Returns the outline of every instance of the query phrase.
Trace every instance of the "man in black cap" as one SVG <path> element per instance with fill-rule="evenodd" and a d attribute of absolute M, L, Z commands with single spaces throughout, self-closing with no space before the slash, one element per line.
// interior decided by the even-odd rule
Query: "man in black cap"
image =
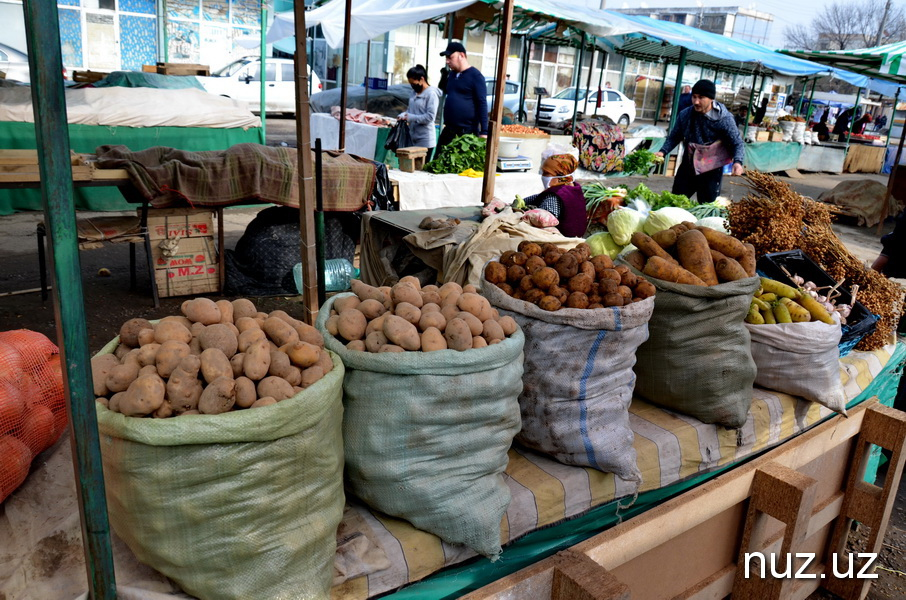
<path fill-rule="evenodd" d="M 443 148 L 457 136 L 472 133 L 486 138 L 488 122 L 487 89 L 484 77 L 480 71 L 469 64 L 464 45 L 455 41 L 449 43 L 445 51 L 440 54 L 446 58 L 446 63 L 449 73 L 445 81 L 444 128 L 439 137 L 435 152 L 435 158 L 441 155 Z"/>
<path fill-rule="evenodd" d="M 684 143 L 684 156 L 675 176 L 672 192 L 690 197 L 695 195 L 699 203 L 711 203 L 720 195 L 723 167 L 732 162 L 732 175 L 742 175 L 745 155 L 745 148 L 734 118 L 727 107 L 715 101 L 716 87 L 711 80 L 700 80 L 692 88 L 692 106 L 680 112 L 675 125 L 668 135 L 661 150 L 657 155 L 662 157 L 668 154 L 680 143 Z"/>

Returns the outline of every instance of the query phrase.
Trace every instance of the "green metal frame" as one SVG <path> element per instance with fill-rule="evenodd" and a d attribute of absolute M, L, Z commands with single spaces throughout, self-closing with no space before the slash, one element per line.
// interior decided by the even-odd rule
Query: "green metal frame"
<path fill-rule="evenodd" d="M 862 92 L 864 88 L 860 87 L 857 92 L 855 103 L 853 109 L 852 115 L 850 119 L 848 130 L 847 129 L 846 146 L 845 148 L 847 152 L 850 145 L 850 140 L 856 119 L 856 116 L 860 103 Z"/>
<path fill-rule="evenodd" d="M 260 70 L 259 74 L 260 84 L 260 101 L 261 137 L 261 145 L 266 145 L 266 47 L 266 34 L 267 12 L 267 5 L 266 0 L 260 0 L 261 13 L 260 20 L 260 36 L 261 40 L 260 51 Z"/>
<path fill-rule="evenodd" d="M 582 61 L 584 57 L 584 52 L 586 44 L 586 35 L 584 30 L 581 35 L 581 42 L 578 50 L 575 71 L 575 81 L 574 108 L 571 126 L 571 130 L 574 134 L 576 125 L 578 113 L 579 93 L 581 82 L 581 73 Z"/>
<path fill-rule="evenodd" d="M 60 76 L 63 67 L 59 28 L 59 16 L 56 2 L 25 0 L 24 9 L 33 106 L 35 110 L 35 132 L 47 235 L 54 278 L 53 297 L 57 335 L 61 348 L 61 359 L 65 374 L 63 381 L 68 407 L 75 479 L 79 503 L 83 545 L 85 553 L 89 597 L 95 600 L 112 600 L 116 598 L 114 567 L 96 414 L 78 246 L 69 140 L 63 82 Z"/>

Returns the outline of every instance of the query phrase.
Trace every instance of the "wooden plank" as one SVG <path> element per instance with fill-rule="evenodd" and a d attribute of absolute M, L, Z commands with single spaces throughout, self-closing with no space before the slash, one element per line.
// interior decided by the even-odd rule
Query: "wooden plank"
<path fill-rule="evenodd" d="M 494 102 L 488 124 L 488 134 L 484 172 L 482 183 L 482 202 L 487 206 L 493 199 L 498 153 L 499 129 L 502 123 L 503 113 L 504 92 L 506 80 L 507 58 L 510 45 L 514 6 L 514 0 L 505 0 L 500 24 L 499 45 L 494 97 Z"/>

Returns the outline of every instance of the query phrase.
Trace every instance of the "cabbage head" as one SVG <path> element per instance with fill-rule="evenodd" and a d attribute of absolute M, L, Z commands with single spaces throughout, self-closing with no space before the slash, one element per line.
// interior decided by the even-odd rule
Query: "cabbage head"
<path fill-rule="evenodd" d="M 687 221 L 694 223 L 698 219 L 693 215 L 684 209 L 676 207 L 665 207 L 650 213 L 644 225 L 644 232 L 649 235 L 668 229 L 674 225 Z"/>
<path fill-rule="evenodd" d="M 729 233 L 725 224 L 727 220 L 723 217 L 706 217 L 697 221 L 696 225 L 707 227 L 725 233 Z"/>
<path fill-rule="evenodd" d="M 607 227 L 615 242 L 622 246 L 628 244 L 633 233 L 637 231 L 642 231 L 645 220 L 645 217 L 638 211 L 628 208 L 620 208 L 608 214 L 607 223 Z"/>
<path fill-rule="evenodd" d="M 585 240 L 591 249 L 591 256 L 606 254 L 613 260 L 622 250 L 623 246 L 616 243 L 611 233 L 607 232 L 601 232 L 592 235 Z"/>

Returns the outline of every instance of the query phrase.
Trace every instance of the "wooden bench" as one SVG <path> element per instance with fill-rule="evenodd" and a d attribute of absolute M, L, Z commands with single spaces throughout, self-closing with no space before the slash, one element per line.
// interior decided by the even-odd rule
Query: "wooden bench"
<path fill-rule="evenodd" d="M 412 173 L 418 170 L 424 169 L 428 149 L 424 147 L 404 147 L 396 150 L 396 154 L 399 160 L 399 167 L 401 171 Z"/>

